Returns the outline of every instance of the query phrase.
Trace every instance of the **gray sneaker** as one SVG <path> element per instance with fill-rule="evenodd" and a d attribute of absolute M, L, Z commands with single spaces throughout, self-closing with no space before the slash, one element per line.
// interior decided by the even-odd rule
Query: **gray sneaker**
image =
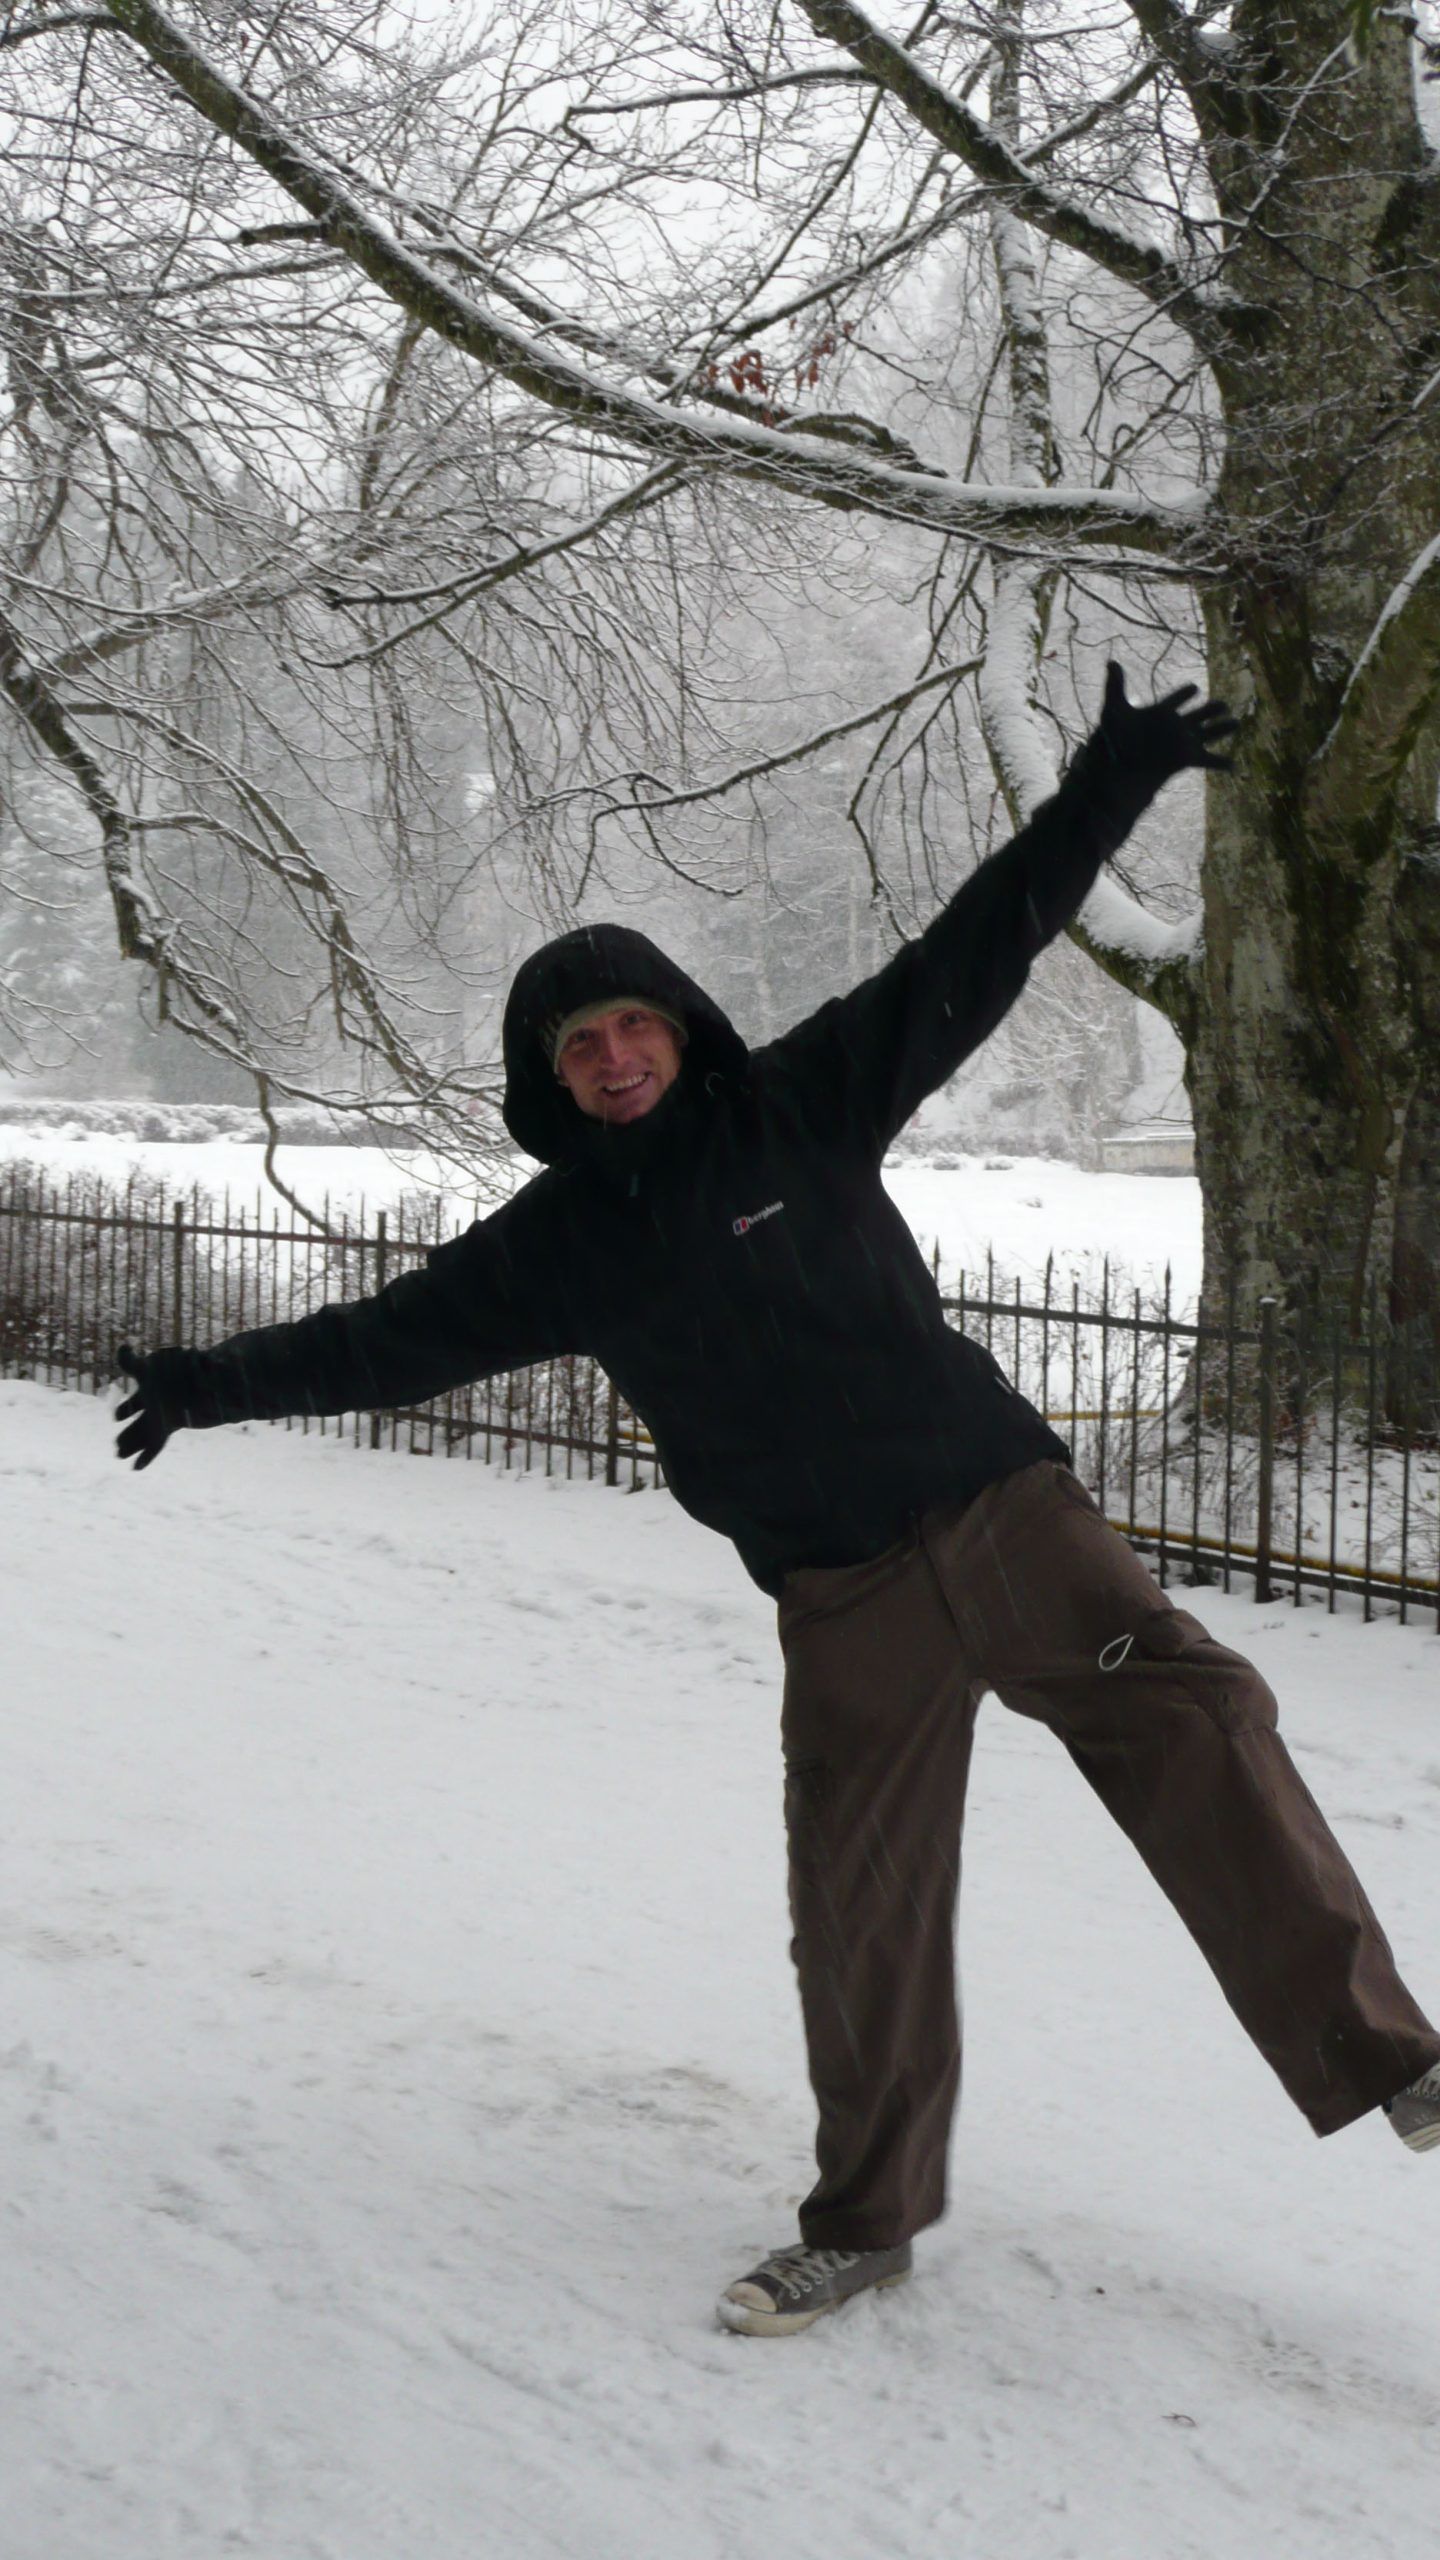
<path fill-rule="evenodd" d="M 1408 2147 L 1419 2153 L 1440 2146 L 1440 2062 L 1386 2103 L 1386 2110 L 1394 2130 Z"/>
<path fill-rule="evenodd" d="M 861 2290 L 886 2288 L 903 2282 L 912 2272 L 912 2249 L 908 2241 L 886 2250 L 855 2252 L 808 2247 L 801 2242 L 775 2251 L 742 2279 L 729 2286 L 717 2305 L 720 2322 L 733 2331 L 749 2335 L 786 2335 L 805 2328 Z"/>

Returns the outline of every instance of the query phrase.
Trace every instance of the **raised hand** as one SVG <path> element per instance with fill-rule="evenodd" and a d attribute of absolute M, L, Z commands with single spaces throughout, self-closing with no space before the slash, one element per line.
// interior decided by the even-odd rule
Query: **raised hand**
<path fill-rule="evenodd" d="M 1212 750 L 1235 732 L 1240 724 L 1223 700 L 1211 699 L 1191 705 L 1199 687 L 1188 683 L 1147 706 L 1129 702 L 1122 668 L 1113 660 L 1108 666 L 1101 718 L 1097 735 L 1114 762 L 1128 769 L 1152 794 L 1177 772 L 1192 768 L 1224 772 L 1232 769 L 1231 759 Z"/>

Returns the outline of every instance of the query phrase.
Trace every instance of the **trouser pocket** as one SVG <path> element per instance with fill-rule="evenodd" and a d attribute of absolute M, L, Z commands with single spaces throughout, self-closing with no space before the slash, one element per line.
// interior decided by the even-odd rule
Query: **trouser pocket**
<path fill-rule="evenodd" d="M 1124 1637 L 1102 1650 L 1096 1673 L 1102 1679 L 1121 1668 L 1127 1656 L 1172 1677 L 1222 1731 L 1236 1733 L 1276 1729 L 1279 1709 L 1273 1691 L 1252 1663 L 1211 1636 L 1196 1618 L 1182 1608 L 1165 1605 L 1143 1613 L 1131 1631 L 1128 1649 Z"/>
<path fill-rule="evenodd" d="M 784 1814 L 791 1866 L 807 1873 L 814 1873 L 822 1857 L 826 1818 L 835 1798 L 835 1775 L 829 1763 L 822 1758 L 814 1756 L 786 1759 L 784 1775 Z"/>

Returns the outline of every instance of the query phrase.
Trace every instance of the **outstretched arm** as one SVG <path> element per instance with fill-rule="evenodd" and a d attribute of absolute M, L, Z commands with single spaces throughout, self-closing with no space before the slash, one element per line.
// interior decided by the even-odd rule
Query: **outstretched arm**
<path fill-rule="evenodd" d="M 1216 748 L 1238 726 L 1222 702 L 1191 703 L 1197 687 L 1187 685 L 1147 706 L 1131 705 L 1119 666 L 1108 669 L 1101 721 L 1073 761 L 1059 788 L 1010 842 L 982 863 L 921 936 L 905 944 L 874 977 L 827 1004 L 758 1054 L 757 1068 L 785 1079 L 817 1138 L 849 1138 L 879 1154 L 918 1108 L 994 1030 L 1023 988 L 1034 960 L 1080 909 L 1102 868 L 1165 782 L 1184 769 L 1229 770 Z"/>
<path fill-rule="evenodd" d="M 574 1348 L 555 1277 L 566 1257 L 542 1250 L 534 1185 L 495 1215 L 478 1223 L 369 1298 L 326 1306 L 301 1320 L 236 1335 L 207 1350 L 167 1346 L 143 1357 L 125 1346 L 117 1363 L 134 1382 L 134 1390 L 118 1408 L 117 1454 L 141 1469 L 153 1462 L 173 1430 L 298 1414 L 316 1416 L 421 1402 L 458 1385 Z"/>

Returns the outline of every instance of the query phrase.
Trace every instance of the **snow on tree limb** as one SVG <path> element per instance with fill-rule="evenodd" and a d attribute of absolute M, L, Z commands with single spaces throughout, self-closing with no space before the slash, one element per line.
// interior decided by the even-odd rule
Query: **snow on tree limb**
<path fill-rule="evenodd" d="M 335 609 L 415 605 L 425 608 L 404 624 L 360 648 L 313 661 L 334 671 L 374 662 L 441 623 L 462 604 L 472 604 L 497 587 L 592 541 L 601 530 L 663 501 L 687 484 L 687 475 L 673 464 L 663 463 L 586 518 L 552 537 L 514 549 L 510 555 L 425 590 L 352 589 L 335 579 L 325 599 Z"/>
<path fill-rule="evenodd" d="M 686 104 L 733 104 L 784 91 L 838 85 L 854 87 L 873 85 L 869 75 L 854 64 L 826 64 L 769 75 L 760 74 L 722 87 L 704 84 L 681 85 L 665 90 L 617 100 L 583 101 L 568 107 L 563 122 L 570 128 L 583 121 L 652 112 Z"/>
<path fill-rule="evenodd" d="M 816 33 L 844 46 L 862 67 L 879 79 L 928 133 L 987 184 L 1005 192 L 1017 214 L 1044 234 L 1077 251 L 1163 309 L 1205 349 L 1216 352 L 1269 324 L 1269 316 L 1198 284 L 1150 241 L 1104 218 L 1037 177 L 1030 155 L 1024 156 L 974 113 L 900 42 L 883 32 L 853 0 L 798 0 Z"/>
<path fill-rule="evenodd" d="M 612 817 L 632 811 L 651 817 L 661 811 L 702 805 L 720 799 L 748 782 L 815 758 L 824 748 L 880 724 L 929 695 L 954 688 L 981 668 L 981 659 L 971 658 L 929 670 L 887 697 L 806 734 L 804 738 L 756 758 L 709 781 L 682 788 L 637 790 L 640 775 L 626 776 L 627 796 L 622 796 L 616 782 L 588 782 L 555 795 L 551 805 L 560 798 L 587 798 L 604 803 L 599 814 Z"/>
<path fill-rule="evenodd" d="M 122 957 L 145 960 L 163 979 L 176 969 L 198 1017 L 197 1033 L 224 1054 L 233 1055 L 240 1036 L 234 1016 L 203 972 L 190 972 L 174 954 L 174 923 L 157 910 L 133 868 L 133 826 L 50 688 L 26 658 L 21 636 L 0 612 L 0 689 L 20 717 L 77 788 L 100 830 L 105 876 L 115 913 Z"/>
<path fill-rule="evenodd" d="M 243 610 L 249 611 L 290 598 L 314 583 L 314 566 L 278 579 L 262 570 L 247 570 L 242 576 L 206 587 L 168 595 L 163 602 L 136 608 L 80 634 L 53 657 L 37 663 L 37 672 L 49 683 L 59 683 L 121 655 L 164 632 L 191 627 Z"/>
<path fill-rule="evenodd" d="M 1055 580 L 1033 564 L 1011 561 L 998 569 L 979 693 L 982 732 L 1012 824 L 1018 828 L 1056 788 L 1059 780 L 1051 737 L 1036 710 L 1035 694 Z M 1021 481 L 1044 486 L 1058 470 L 1050 376 L 1049 345 L 1029 229 L 1006 199 L 996 199 L 991 216 L 991 245 L 1006 339 L 1009 386 L 1009 466 Z M 1117 983 L 1169 1014 L 1176 1002 L 1175 973 L 1183 976 L 1193 955 L 1198 925 L 1169 928 L 1154 917 L 1110 875 L 1103 875 L 1069 932 L 1072 940 Z M 1007 143 L 1020 134 L 1024 19 L 1023 0 L 1001 0 L 994 20 L 998 62 L 991 92 L 992 125 Z"/>
<path fill-rule="evenodd" d="M 1205 494 L 1170 504 L 1064 484 L 1042 490 L 957 483 L 941 472 L 907 468 L 828 444 L 821 437 L 737 417 L 695 416 L 594 371 L 495 315 L 435 269 L 432 256 L 409 246 L 323 158 L 292 136 L 262 102 L 231 80 L 188 36 L 171 14 L 146 0 L 114 0 L 114 17 L 190 102 L 314 217 L 325 239 L 422 325 L 533 397 L 600 436 L 671 459 L 724 467 L 733 476 L 758 480 L 839 510 L 864 512 L 968 537 L 1111 544 L 1164 558 L 1192 550 L 1207 521 Z M 1154 298 L 1165 300 L 1152 253 L 1135 243 Z"/>
<path fill-rule="evenodd" d="M 1155 916 L 1108 873 L 1103 873 L 1069 929 L 1072 937 L 1105 972 L 1135 995 L 1155 1003 L 1173 1019 L 1175 1007 L 1174 980 L 1191 975 L 1203 946 L 1203 913 L 1198 904 L 1192 914 L 1173 923 Z"/>
<path fill-rule="evenodd" d="M 979 698 L 982 730 L 1012 825 L 1019 827 L 1055 787 L 1054 759 L 1034 703 L 1054 581 L 1033 563 L 1009 562 L 997 570 Z M 1015 478 L 1036 489 L 1054 484 L 1059 468 L 1053 417 L 1048 338 L 1029 228 L 1007 198 L 995 196 L 990 211 L 991 249 L 999 296 L 1009 388 L 1008 465 Z M 991 81 L 991 128 L 1005 149 L 1017 149 L 1021 130 L 1021 69 L 1024 0 L 1002 0 L 996 14 L 996 65 Z"/>
<path fill-rule="evenodd" d="M 0 31 L 0 52 L 14 49 L 26 41 L 77 28 L 90 32 L 116 32 L 115 23 L 108 9 L 74 8 L 41 13 L 28 20 L 9 20 Z"/>
<path fill-rule="evenodd" d="M 21 636 L 0 611 L 0 693 L 78 791 L 99 831 L 104 875 L 115 917 L 121 956 L 144 964 L 155 975 L 161 1018 L 173 1018 L 200 1045 L 255 1077 L 262 1096 L 272 1087 L 289 1098 L 325 1101 L 338 1111 L 385 1109 L 374 1096 L 346 1098 L 263 1067 L 223 979 L 173 915 L 159 905 L 136 862 L 140 840 L 158 832 L 226 832 L 237 846 L 241 838 L 209 812 L 178 810 L 142 818 L 129 813 L 76 728 L 73 714 L 27 657 Z M 355 940 L 345 908 L 329 877 L 309 856 L 272 801 L 232 767 L 229 777 L 253 816 L 264 825 L 253 829 L 243 848 L 253 863 L 282 879 L 295 912 L 324 948 L 341 1035 L 389 1070 L 392 1100 L 431 1113 L 449 1138 L 467 1137 L 463 1108 L 399 1029 L 385 985 Z M 184 741 L 189 753 L 217 764 L 220 758 L 191 736 Z"/>
<path fill-rule="evenodd" d="M 1345 799 L 1388 792 L 1397 782 L 1440 685 L 1440 535 L 1424 546 L 1388 597 L 1354 664 L 1335 722 L 1314 760 L 1310 800 L 1318 812 Z"/>

